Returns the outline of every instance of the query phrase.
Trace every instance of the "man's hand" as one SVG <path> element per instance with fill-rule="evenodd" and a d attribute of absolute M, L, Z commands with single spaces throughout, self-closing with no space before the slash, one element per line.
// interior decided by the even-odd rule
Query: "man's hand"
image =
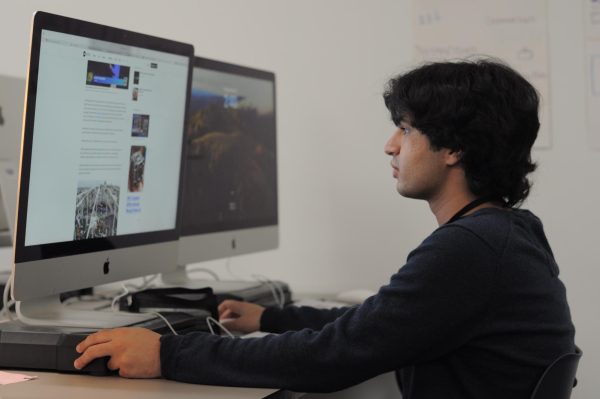
<path fill-rule="evenodd" d="M 265 308 L 261 306 L 251 303 L 232 300 L 225 300 L 218 307 L 220 322 L 227 328 L 236 331 L 248 333 L 260 330 L 260 320 Z"/>
<path fill-rule="evenodd" d="M 161 376 L 160 359 L 160 335 L 150 330 L 139 328 L 120 328 L 109 330 L 103 330 L 88 336 L 85 340 L 79 343 L 76 348 L 77 352 L 82 354 L 74 363 L 75 368 L 80 369 L 96 358 L 110 356 L 108 368 L 112 370 L 119 370 L 119 376 L 130 378 L 155 378 Z"/>

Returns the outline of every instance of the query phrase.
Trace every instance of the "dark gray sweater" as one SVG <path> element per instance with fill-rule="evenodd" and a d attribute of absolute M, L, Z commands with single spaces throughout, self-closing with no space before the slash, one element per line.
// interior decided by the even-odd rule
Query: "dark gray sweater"
<path fill-rule="evenodd" d="M 261 319 L 262 330 L 281 334 L 255 339 L 232 339 L 200 333 L 161 337 L 161 364 L 163 377 L 181 381 L 206 384 L 283 388 L 303 392 L 325 392 L 339 390 L 388 371 L 399 370 L 404 399 L 445 398 L 528 398 L 545 367 L 561 354 L 574 351 L 574 331 L 563 285 L 558 278 L 558 269 L 538 218 L 528 211 L 487 208 L 438 228 L 417 248 L 409 254 L 407 262 L 378 293 L 360 306 L 328 310 L 292 307 L 266 310 Z"/>

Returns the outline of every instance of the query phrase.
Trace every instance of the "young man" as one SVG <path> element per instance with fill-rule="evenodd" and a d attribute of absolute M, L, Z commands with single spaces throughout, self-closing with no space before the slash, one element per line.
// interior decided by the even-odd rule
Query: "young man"
<path fill-rule="evenodd" d="M 407 262 L 378 293 L 360 306 L 327 310 L 307 308 L 264 309 L 256 305 L 225 300 L 219 311 L 229 327 L 247 332 L 259 329 L 280 334 L 257 339 L 233 339 L 196 333 L 180 336 L 161 336 L 143 329 L 117 329 L 92 334 L 77 347 L 82 356 L 74 362 L 77 368 L 99 356 L 111 356 L 109 366 L 127 377 L 163 377 L 182 381 L 209 384 L 286 388 L 305 392 L 338 390 L 388 371 L 397 370 L 404 399 L 435 398 L 528 398 L 544 369 L 559 355 L 574 351 L 574 331 L 563 285 L 558 278 L 558 269 L 538 218 L 530 212 L 515 208 L 528 196 L 530 185 L 526 175 L 536 168 L 529 155 L 539 129 L 537 92 L 529 83 L 509 67 L 490 60 L 425 65 L 391 80 L 383 97 L 397 129 L 386 144 L 398 192 L 403 196 L 427 201 L 440 226 L 408 255 Z"/>

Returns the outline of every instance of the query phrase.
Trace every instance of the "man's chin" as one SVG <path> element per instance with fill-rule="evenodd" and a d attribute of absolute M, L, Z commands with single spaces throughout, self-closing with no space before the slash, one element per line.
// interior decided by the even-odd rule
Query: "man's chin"
<path fill-rule="evenodd" d="M 409 190 L 408 192 L 405 188 L 398 186 L 397 187 L 397 191 L 402 197 L 409 198 L 414 198 L 414 194 L 413 196 Z"/>
<path fill-rule="evenodd" d="M 402 197 L 412 199 L 425 199 L 425 197 L 420 193 L 413 191 L 415 190 L 410 190 L 405 187 L 398 185 L 397 186 L 397 191 Z"/>

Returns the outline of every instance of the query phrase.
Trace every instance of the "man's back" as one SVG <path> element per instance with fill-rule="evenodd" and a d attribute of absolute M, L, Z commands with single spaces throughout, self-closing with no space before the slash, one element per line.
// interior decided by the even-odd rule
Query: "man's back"
<path fill-rule="evenodd" d="M 476 322 L 457 325 L 450 338 L 458 343 L 447 353 L 438 353 L 433 359 L 418 359 L 415 366 L 404 368 L 401 373 L 406 398 L 452 397 L 463 398 L 493 397 L 495 391 L 499 397 L 527 398 L 545 367 L 561 354 L 574 351 L 574 333 L 564 287 L 558 277 L 558 269 L 539 220 L 528 211 L 487 208 L 438 229 L 422 245 L 446 246 L 454 243 L 433 243 L 443 230 L 463 230 L 475 238 L 470 242 L 471 252 L 479 254 L 480 266 L 494 272 L 491 280 L 483 280 L 490 295 L 469 299 L 487 302 L 472 317 L 478 316 Z M 448 278 L 448 284 L 459 284 L 469 278 L 459 274 Z M 455 264 L 456 259 L 447 261 L 448 265 Z M 445 234 L 445 237 L 460 236 Z"/>

